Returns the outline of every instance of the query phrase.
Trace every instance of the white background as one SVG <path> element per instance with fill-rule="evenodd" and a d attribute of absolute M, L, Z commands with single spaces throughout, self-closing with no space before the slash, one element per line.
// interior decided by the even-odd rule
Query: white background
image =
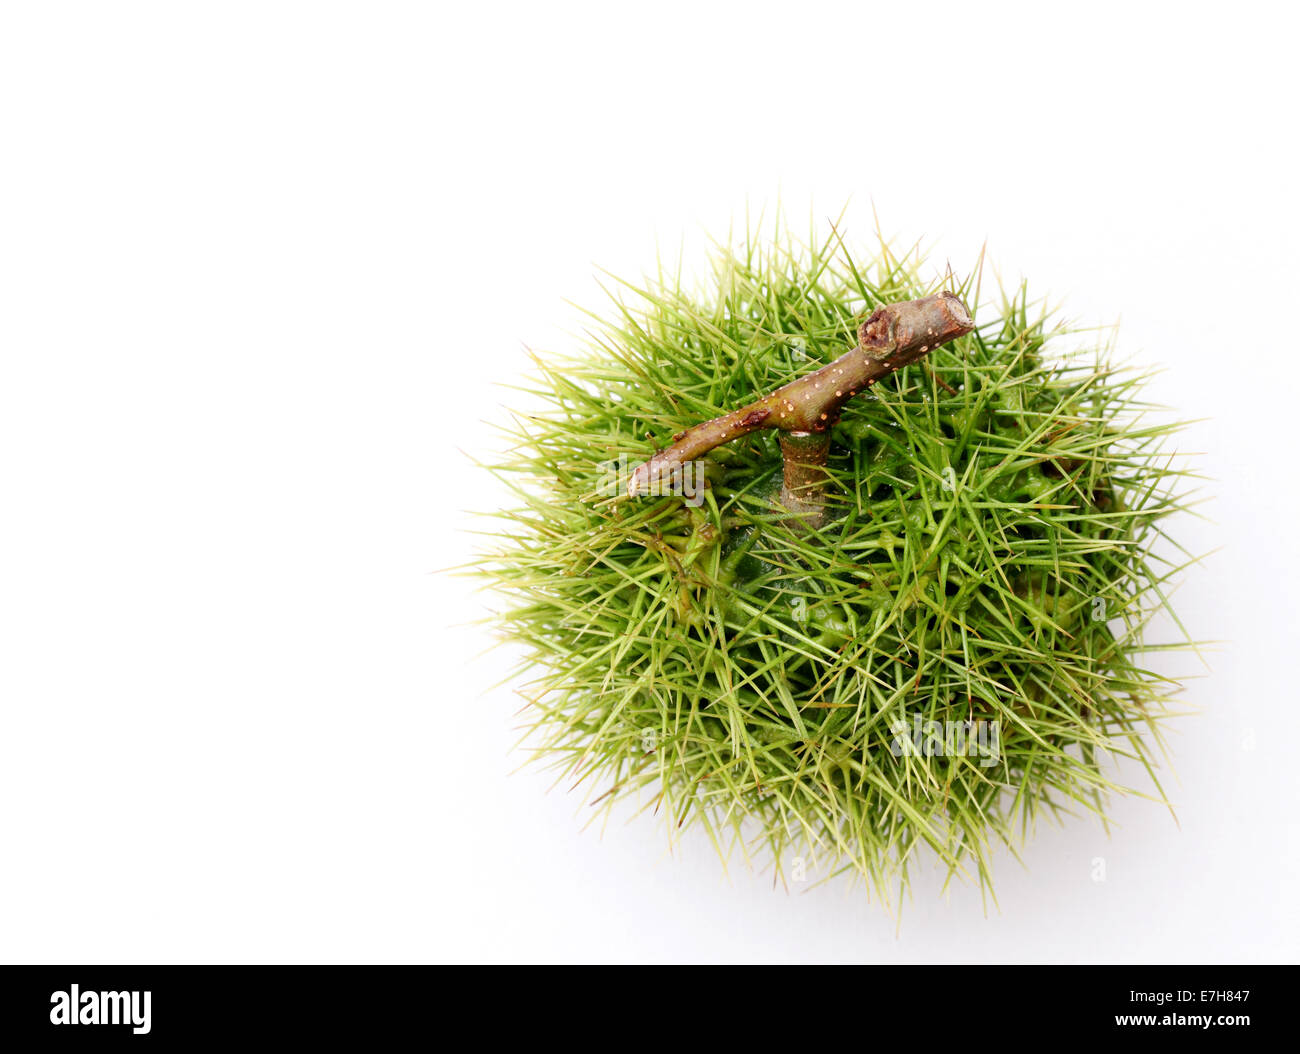
<path fill-rule="evenodd" d="M 1248 961 L 1298 958 L 1296 443 L 1296 19 L 1285 6 L 888 4 L 225 4 L 6 4 L 0 12 L 0 850 L 0 958 L 21 961 Z M 779 197 L 799 225 L 850 204 L 848 236 L 866 243 L 873 201 L 885 230 L 967 270 L 984 242 L 1005 280 L 1027 276 L 1082 323 L 1122 322 L 1121 351 L 1165 370 L 1153 394 L 1198 423 L 1180 441 L 1214 480 L 1207 516 L 1175 526 L 1188 548 L 1221 551 L 1186 579 L 1177 603 L 1196 637 L 1221 639 L 1173 737 L 1177 818 L 1139 798 L 1116 801 L 1114 835 L 1083 819 L 1040 829 L 1019 863 L 1000 860 L 997 909 L 923 874 L 900 928 L 856 887 L 773 892 L 769 876 L 722 871 L 702 841 L 670 859 L 653 820 L 583 832 L 577 798 L 516 764 L 504 653 L 491 653 L 471 584 L 434 572 L 471 558 L 468 509 L 492 510 L 508 499 L 462 455 L 488 452 L 529 346 L 571 350 L 583 320 L 565 298 L 597 306 L 596 267 L 636 277 L 662 247 L 702 258 L 701 239 Z"/>

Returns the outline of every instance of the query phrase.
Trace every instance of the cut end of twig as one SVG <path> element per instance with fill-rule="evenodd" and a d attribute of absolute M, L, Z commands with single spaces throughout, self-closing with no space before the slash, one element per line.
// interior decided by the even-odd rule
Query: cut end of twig
<path fill-rule="evenodd" d="M 859 346 L 873 359 L 884 360 L 896 355 L 905 361 L 912 361 L 935 347 L 967 334 L 975 328 L 967 307 L 957 295 L 947 291 L 917 300 L 883 306 L 875 310 L 859 329 Z"/>

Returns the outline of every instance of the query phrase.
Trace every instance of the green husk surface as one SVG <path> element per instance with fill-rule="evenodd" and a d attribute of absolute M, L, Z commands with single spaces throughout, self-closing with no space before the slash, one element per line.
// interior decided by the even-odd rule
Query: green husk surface
<path fill-rule="evenodd" d="M 846 871 L 864 879 L 890 903 L 919 857 L 937 858 L 950 874 L 988 884 L 995 845 L 1017 846 L 1040 813 L 1105 812 L 1115 756 L 1137 759 L 1150 778 L 1142 793 L 1164 800 L 1154 769 L 1176 682 L 1149 668 L 1142 630 L 1165 601 L 1176 562 L 1166 556 L 1162 521 L 1180 507 L 1179 476 L 1163 447 L 1173 425 L 1149 420 L 1139 376 L 1114 366 L 1106 343 L 1081 352 L 1024 289 L 979 306 L 978 271 L 963 283 L 922 281 L 923 261 L 879 247 L 871 258 L 855 258 L 834 229 L 805 246 L 786 236 L 719 247 L 709 281 L 694 289 L 663 273 L 642 287 L 622 284 L 581 355 L 540 358 L 529 400 L 542 408 L 516 419 L 509 453 L 494 467 L 518 495 L 481 566 L 506 600 L 498 625 L 529 657 L 520 681 L 527 748 L 602 811 L 627 798 L 664 819 L 672 840 L 691 824 L 704 828 L 723 856 L 768 863 L 782 882 L 798 857 L 820 878 Z M 679 496 L 629 498 L 608 493 L 608 463 L 623 454 L 635 465 L 687 427 L 745 404 L 839 356 L 856 342 L 856 324 L 877 305 L 953 288 L 975 309 L 977 329 L 849 401 L 832 434 L 830 516 L 814 531 L 776 506 L 782 466 L 775 432 L 754 433 L 707 455 L 709 489 L 698 509 Z M 920 721 L 998 721 L 999 757 L 898 753 L 897 732 Z"/>

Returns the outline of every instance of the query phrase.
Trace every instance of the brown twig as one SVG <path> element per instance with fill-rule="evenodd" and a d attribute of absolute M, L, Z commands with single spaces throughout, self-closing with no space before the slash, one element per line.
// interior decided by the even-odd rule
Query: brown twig
<path fill-rule="evenodd" d="M 835 423 L 845 402 L 886 375 L 913 362 L 940 345 L 971 332 L 974 326 L 965 304 L 955 294 L 944 292 L 924 298 L 882 306 L 874 311 L 859 328 L 859 345 L 828 365 L 789 384 L 744 407 L 692 427 L 633 471 L 627 492 L 633 497 L 650 492 L 661 481 L 671 479 L 686 464 L 720 445 L 758 430 L 772 428 L 781 432 L 784 469 L 782 504 L 814 526 L 820 524 L 824 511 L 829 428 Z"/>

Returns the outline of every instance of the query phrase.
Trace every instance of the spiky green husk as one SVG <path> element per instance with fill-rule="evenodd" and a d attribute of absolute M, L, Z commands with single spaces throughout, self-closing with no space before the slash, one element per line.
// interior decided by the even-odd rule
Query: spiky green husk
<path fill-rule="evenodd" d="M 1152 753 L 1174 684 L 1143 665 L 1142 633 L 1172 569 L 1159 555 L 1160 521 L 1178 506 L 1161 443 L 1171 426 L 1143 423 L 1138 379 L 1112 367 L 1105 347 L 1078 358 L 1055 353 L 1062 334 L 1020 294 L 976 315 L 979 329 L 850 401 L 833 433 L 831 516 L 814 532 L 773 506 L 781 475 L 776 435 L 760 432 L 710 453 L 707 501 L 696 509 L 679 497 L 628 499 L 601 495 L 605 462 L 626 454 L 634 465 L 688 426 L 740 406 L 835 358 L 855 343 L 855 325 L 873 306 L 927 294 L 918 259 L 897 259 L 883 246 L 869 265 L 854 261 L 835 233 L 808 249 L 787 241 L 720 251 L 708 290 L 695 294 L 664 278 L 616 298 L 617 316 L 576 360 L 540 362 L 542 412 L 521 419 L 512 456 L 497 468 L 521 496 L 485 566 L 511 603 L 501 616 L 507 636 L 526 643 L 534 668 L 523 685 L 530 747 L 604 807 L 631 795 L 666 819 L 669 831 L 702 824 L 722 853 L 770 858 L 780 879 L 797 856 L 815 862 L 818 875 L 854 871 L 889 899 L 924 843 L 950 870 L 987 884 L 993 845 L 1015 845 L 1037 813 L 1078 807 L 1101 814 L 1114 785 L 1102 767 L 1107 752 L 1140 759 L 1160 796 Z M 1000 757 L 918 755 L 898 747 L 917 720 L 997 720 L 1001 729 Z"/>

